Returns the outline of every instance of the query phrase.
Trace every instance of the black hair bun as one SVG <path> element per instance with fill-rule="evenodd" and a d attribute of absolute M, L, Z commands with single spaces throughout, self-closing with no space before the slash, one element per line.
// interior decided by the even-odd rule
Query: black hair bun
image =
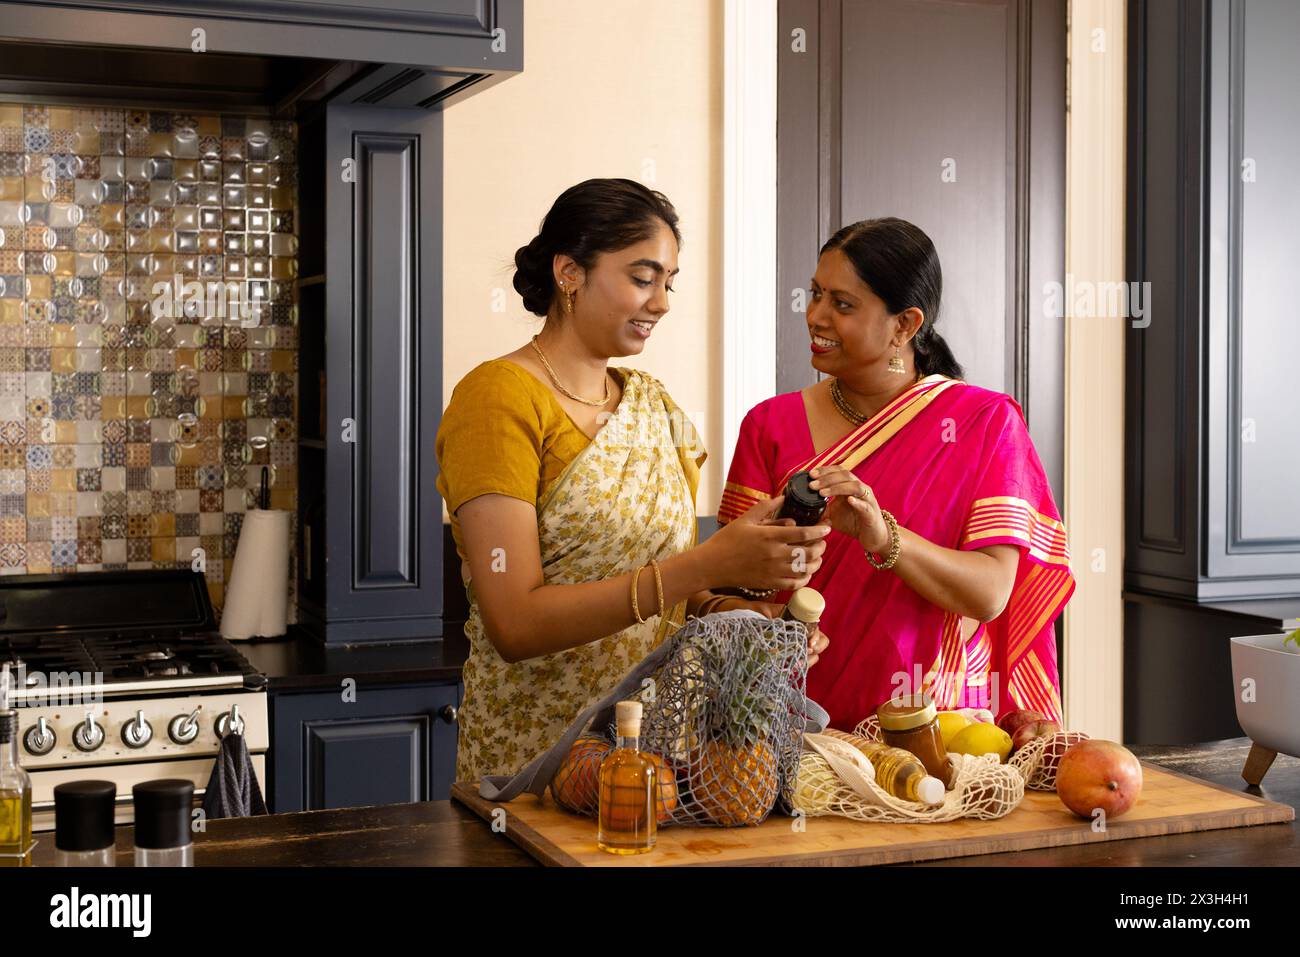
<path fill-rule="evenodd" d="M 552 268 L 554 255 L 547 255 L 542 246 L 542 238 L 539 234 L 528 244 L 517 249 L 514 259 L 516 268 L 513 280 L 513 286 L 523 299 L 524 306 L 529 312 L 541 317 L 547 316 L 555 291 Z"/>

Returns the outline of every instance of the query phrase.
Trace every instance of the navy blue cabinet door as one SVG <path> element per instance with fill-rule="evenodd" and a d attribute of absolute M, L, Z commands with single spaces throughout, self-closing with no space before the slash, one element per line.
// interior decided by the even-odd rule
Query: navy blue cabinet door
<path fill-rule="evenodd" d="M 277 694 L 271 698 L 272 722 L 269 806 L 275 813 L 448 799 L 454 774 L 457 732 L 454 713 L 460 701 L 458 684 L 431 685 L 356 689 L 356 701 L 343 701 L 340 692 Z"/>
<path fill-rule="evenodd" d="M 331 105 L 327 108 L 325 142 L 325 345 L 327 419 L 325 427 L 326 546 L 324 609 L 304 603 L 306 618 L 328 642 L 437 637 L 442 633 L 442 508 L 435 490 L 435 439 L 441 411 L 441 113 Z"/>

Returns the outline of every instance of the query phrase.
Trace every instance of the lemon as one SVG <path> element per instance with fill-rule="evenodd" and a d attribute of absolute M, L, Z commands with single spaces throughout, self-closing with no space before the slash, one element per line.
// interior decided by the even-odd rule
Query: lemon
<path fill-rule="evenodd" d="M 979 756 L 992 752 L 998 754 L 1000 762 L 1005 763 L 1012 749 L 1012 741 L 1010 735 L 995 725 L 977 722 L 957 732 L 947 746 L 949 751 L 961 754 Z"/>
<path fill-rule="evenodd" d="M 962 714 L 955 712 L 940 712 L 937 717 L 941 734 L 942 741 L 945 749 L 951 750 L 950 743 L 954 736 L 959 732 L 973 723 L 971 719 Z"/>

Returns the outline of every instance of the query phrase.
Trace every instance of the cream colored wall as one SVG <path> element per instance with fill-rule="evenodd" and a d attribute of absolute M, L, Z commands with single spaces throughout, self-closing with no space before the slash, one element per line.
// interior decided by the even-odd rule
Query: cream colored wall
<path fill-rule="evenodd" d="M 696 505 L 701 514 L 715 514 L 720 492 L 721 435 L 722 75 L 722 0 L 553 0 L 530 0 L 525 6 L 525 65 L 523 73 L 448 109 L 445 115 L 444 405 L 457 381 L 480 362 L 517 349 L 540 328 L 541 320 L 527 313 L 511 285 L 514 249 L 530 240 L 551 203 L 565 188 L 590 177 L 628 177 L 663 191 L 678 209 L 684 239 L 670 312 L 639 356 L 614 363 L 643 369 L 659 378 L 697 427 L 709 452 Z"/>
<path fill-rule="evenodd" d="M 1065 513 L 1077 589 L 1065 613 L 1065 698 L 1067 726 L 1105 739 L 1122 740 L 1123 619 L 1121 596 L 1123 567 L 1124 359 L 1125 318 L 1116 315 L 1074 316 L 1066 315 L 1066 472 Z M 1067 273 L 1076 283 L 1124 280 L 1125 0 L 1072 0 L 1069 51 L 1070 112 L 1067 119 Z"/>

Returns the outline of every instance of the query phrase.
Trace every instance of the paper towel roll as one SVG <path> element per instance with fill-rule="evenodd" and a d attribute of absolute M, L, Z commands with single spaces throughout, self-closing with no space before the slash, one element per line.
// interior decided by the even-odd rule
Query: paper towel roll
<path fill-rule="evenodd" d="M 226 590 L 220 629 L 222 636 L 231 640 L 244 640 L 255 636 L 274 637 L 286 634 L 289 556 L 289 512 L 281 510 L 251 510 L 245 513 L 229 582 Z"/>

